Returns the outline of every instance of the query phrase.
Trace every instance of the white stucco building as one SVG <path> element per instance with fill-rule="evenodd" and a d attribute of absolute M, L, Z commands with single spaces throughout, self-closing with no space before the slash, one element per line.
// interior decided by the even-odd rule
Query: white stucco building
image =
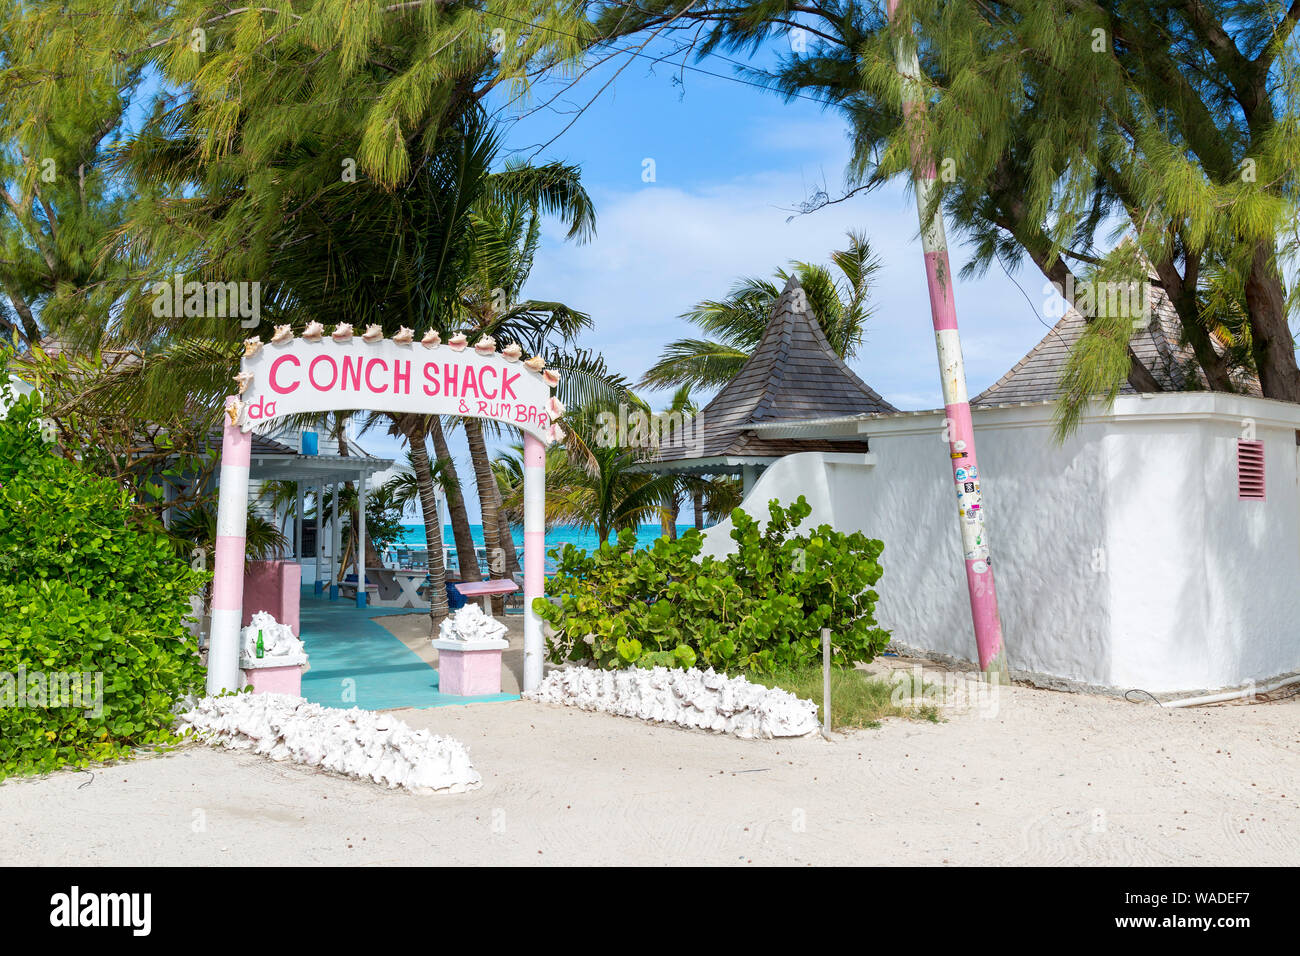
<path fill-rule="evenodd" d="M 1083 322 L 1072 313 L 1002 379 L 971 402 L 979 444 L 982 490 L 1007 651 L 1013 674 L 1043 681 L 1165 693 L 1232 688 L 1300 670 L 1300 405 L 1220 392 L 1182 391 L 1120 395 L 1108 411 L 1097 405 L 1063 444 L 1054 438 L 1054 396 L 1063 358 Z M 814 509 L 807 523 L 864 532 L 885 542 L 877 616 L 896 644 L 911 651 L 974 661 L 975 649 L 942 411 L 879 411 L 815 416 L 758 399 L 737 415 L 738 394 L 729 386 L 713 401 L 727 400 L 727 419 L 741 422 L 744 447 L 757 455 L 780 444 L 785 453 L 749 466 L 764 467 L 745 497 L 745 511 L 760 517 L 772 497 L 787 503 L 803 493 Z M 1132 344 L 1140 359 L 1171 389 L 1182 384 L 1178 350 L 1160 315 Z M 707 532 L 706 553 L 724 554 L 731 546 L 729 520 Z M 790 395 L 802 387 L 777 369 L 764 386 L 769 394 Z M 669 449 L 666 468 L 686 471 L 692 458 Z M 825 342 L 810 315 L 797 331 Z M 818 441 L 816 451 L 790 449 L 800 441 Z M 769 326 L 790 305 L 788 289 Z"/>

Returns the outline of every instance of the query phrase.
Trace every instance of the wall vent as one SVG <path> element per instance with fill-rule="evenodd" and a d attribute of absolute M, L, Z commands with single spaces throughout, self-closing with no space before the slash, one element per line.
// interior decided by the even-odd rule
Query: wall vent
<path fill-rule="evenodd" d="M 1237 444 L 1238 500 L 1265 500 L 1264 445 L 1263 441 L 1238 439 Z"/>

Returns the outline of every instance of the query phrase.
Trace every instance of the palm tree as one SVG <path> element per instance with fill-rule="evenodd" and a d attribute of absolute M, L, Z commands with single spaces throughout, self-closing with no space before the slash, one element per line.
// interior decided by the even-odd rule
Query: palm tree
<path fill-rule="evenodd" d="M 493 178 L 493 188 L 474 213 L 475 241 L 472 265 L 459 298 L 460 313 L 472 337 L 492 336 L 501 347 L 513 341 L 532 355 L 548 352 L 592 324 L 589 316 L 558 302 L 517 300 L 529 277 L 541 236 L 541 216 L 546 213 L 561 217 L 569 226 L 568 237 L 583 240 L 593 235 L 595 218 L 591 200 L 581 185 L 579 168 L 554 162 L 537 168 L 513 162 Z M 463 422 L 479 495 L 484 538 L 492 571 L 512 574 L 520 569 L 508 520 L 500 517 L 501 499 L 487 450 L 485 430 L 499 431 L 498 425 L 467 417 Z"/>
<path fill-rule="evenodd" d="M 176 516 L 168 530 L 176 541 L 178 546 L 188 558 L 195 547 L 211 552 L 216 539 L 216 511 L 210 503 L 203 502 Z M 251 560 L 268 560 L 281 556 L 288 550 L 290 542 L 280 528 L 257 512 L 254 505 L 250 503 L 248 509 L 246 532 L 246 557 Z"/>
<path fill-rule="evenodd" d="M 660 516 L 662 535 L 674 541 L 677 536 L 677 523 L 680 512 L 682 496 L 686 494 L 704 493 L 703 485 L 708 484 L 701 477 L 677 474 L 671 500 Z M 693 416 L 698 412 L 698 407 L 690 395 L 690 385 L 682 385 L 675 392 L 671 401 L 663 413 L 668 416 L 669 422 L 675 424 Z"/>
<path fill-rule="evenodd" d="M 657 362 L 642 376 L 641 385 L 654 388 L 687 385 L 711 389 L 726 383 L 738 373 L 759 343 L 774 306 L 792 273 L 778 268 L 775 281 L 748 277 L 737 282 L 724 300 L 703 300 L 681 317 L 700 327 L 710 337 L 679 339 L 668 344 Z M 850 231 L 848 248 L 832 253 L 831 260 L 838 275 L 825 266 L 798 261 L 790 263 L 806 295 L 808 305 L 819 321 L 833 350 L 843 359 L 852 359 L 862 342 L 865 325 L 871 314 L 868 301 L 872 280 L 882 265 L 864 236 Z"/>
<path fill-rule="evenodd" d="M 460 581 L 473 582 L 481 579 L 471 528 L 459 481 L 445 489 L 449 515 L 457 552 Z M 447 443 L 444 425 L 440 418 L 435 417 L 430 424 L 430 434 L 440 466 L 444 461 L 454 472 L 454 466 Z"/>
<path fill-rule="evenodd" d="M 196 549 L 202 554 L 205 568 L 213 560 L 217 531 L 217 518 L 215 506 L 205 501 L 196 504 L 187 510 L 175 516 L 168 530 L 179 553 L 184 557 L 193 559 Z M 280 557 L 288 551 L 290 543 L 279 527 L 257 512 L 254 505 L 250 503 L 247 510 L 246 527 L 246 559 L 256 561 L 269 560 Z M 211 603 L 212 580 L 204 585 L 202 596 L 205 615 Z"/>
<path fill-rule="evenodd" d="M 670 506 L 678 488 L 676 476 L 651 474 L 640 469 L 645 450 L 596 440 L 601 430 L 598 425 L 600 414 L 618 407 L 616 403 L 594 401 L 569 410 L 565 415 L 566 441 L 562 451 L 557 451 L 554 462 L 548 457 L 548 516 L 568 524 L 593 528 L 603 543 L 612 533 L 658 520 L 663 510 Z M 622 398 L 644 408 L 638 399 L 628 393 Z"/>
<path fill-rule="evenodd" d="M 419 482 L 414 473 L 416 453 L 408 449 L 404 468 L 395 473 L 385 484 L 394 503 L 405 509 L 420 502 Z M 458 486 L 459 478 L 450 462 L 439 460 L 430 462 L 430 467 L 433 474 L 435 487 L 445 496 L 450 488 Z"/>
<path fill-rule="evenodd" d="M 676 476 L 651 474 L 635 469 L 642 459 L 637 451 L 624 447 L 593 447 L 589 460 L 578 464 L 568 461 L 557 469 L 548 483 L 548 499 L 554 498 L 553 508 L 548 501 L 548 511 L 568 524 L 593 528 L 601 542 L 607 541 L 612 533 L 655 521 L 669 505 L 677 488 Z"/>
<path fill-rule="evenodd" d="M 292 540 L 297 522 L 301 519 L 297 507 L 298 482 L 282 480 L 270 480 L 261 482 L 257 498 L 269 506 L 277 521 L 279 529 L 287 540 Z M 304 493 L 304 509 L 306 508 L 305 491 Z"/>

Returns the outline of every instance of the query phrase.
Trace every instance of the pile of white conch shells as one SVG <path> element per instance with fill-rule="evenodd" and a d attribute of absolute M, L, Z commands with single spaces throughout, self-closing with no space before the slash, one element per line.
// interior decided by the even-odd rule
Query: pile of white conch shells
<path fill-rule="evenodd" d="M 780 689 L 771 689 L 751 683 L 743 677 L 727 677 L 710 669 L 630 668 L 614 671 L 572 666 L 550 671 L 536 692 L 523 694 L 529 699 L 732 735 L 746 739 L 802 736 L 817 732 L 819 727 L 816 704 Z"/>
<path fill-rule="evenodd" d="M 262 632 L 264 656 L 270 658 L 284 658 L 283 664 L 302 663 L 307 659 L 303 642 L 293 635 L 290 625 L 278 623 L 272 614 L 265 611 L 258 611 L 252 615 L 249 625 L 241 630 L 241 653 L 243 657 L 256 658 L 256 648 L 259 631 Z"/>
<path fill-rule="evenodd" d="M 327 708 L 298 697 L 272 693 L 244 694 L 200 698 L 180 714 L 178 730 L 194 729 L 199 737 L 212 744 L 264 755 L 275 761 L 285 760 L 418 793 L 461 792 L 481 787 L 481 777 L 472 765 L 465 747 L 458 740 L 414 729 L 390 715 L 352 708 L 347 710 Z"/>
<path fill-rule="evenodd" d="M 507 628 L 504 623 L 486 614 L 478 603 L 468 603 L 463 607 L 443 620 L 439 628 L 439 638 L 443 640 L 464 641 L 482 641 L 504 638 Z"/>

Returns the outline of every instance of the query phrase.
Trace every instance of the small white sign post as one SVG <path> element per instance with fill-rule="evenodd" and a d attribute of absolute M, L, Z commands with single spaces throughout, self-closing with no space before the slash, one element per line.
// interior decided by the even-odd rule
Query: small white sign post
<path fill-rule="evenodd" d="M 524 436 L 524 624 L 524 690 L 533 690 L 540 684 L 544 652 L 541 623 L 531 604 L 544 593 L 545 449 L 558 435 L 554 420 L 564 409 L 550 395 L 554 374 L 496 352 L 422 343 L 407 335 L 407 341 L 345 337 L 341 342 L 327 335 L 251 345 L 241 365 L 241 394 L 227 398 L 219 499 L 208 686 L 209 694 L 237 688 L 238 644 L 242 612 L 248 472 L 251 443 L 248 433 L 286 415 L 358 409 L 426 415 L 455 415 L 488 419 L 515 426 Z M 364 557 L 358 559 L 358 593 L 365 594 Z"/>
<path fill-rule="evenodd" d="M 822 628 L 823 667 L 824 675 L 823 686 L 823 736 L 829 739 L 831 731 L 831 651 L 830 628 Z"/>

